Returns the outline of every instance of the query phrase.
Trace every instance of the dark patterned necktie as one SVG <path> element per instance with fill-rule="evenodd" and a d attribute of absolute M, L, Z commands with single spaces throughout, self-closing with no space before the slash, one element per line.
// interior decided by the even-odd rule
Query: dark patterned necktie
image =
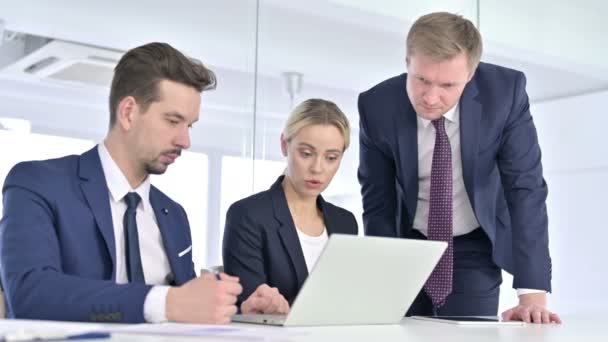
<path fill-rule="evenodd" d="M 436 130 L 436 139 L 434 147 L 432 162 L 428 225 L 428 239 L 448 242 L 448 248 L 442 257 L 424 286 L 426 292 L 430 298 L 434 307 L 441 307 L 452 290 L 453 264 L 453 234 L 452 169 L 451 146 L 445 128 L 445 117 L 431 121 Z"/>
<path fill-rule="evenodd" d="M 145 283 L 145 281 L 140 254 L 136 216 L 136 210 L 141 198 L 136 192 L 129 192 L 124 198 L 127 205 L 127 209 L 125 212 L 123 222 L 125 234 L 125 250 L 127 275 L 130 282 L 138 282 Z"/>

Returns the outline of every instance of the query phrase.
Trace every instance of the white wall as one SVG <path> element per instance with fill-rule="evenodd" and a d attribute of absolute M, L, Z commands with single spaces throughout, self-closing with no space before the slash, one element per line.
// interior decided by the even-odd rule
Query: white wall
<path fill-rule="evenodd" d="M 608 225 L 606 219 L 608 208 L 608 153 L 604 150 L 608 145 L 605 140 L 607 136 L 608 118 L 604 111 L 608 98 L 608 91 L 588 95 L 536 104 L 532 109 L 539 133 L 540 142 L 544 152 L 543 159 L 546 177 L 549 187 L 548 209 L 549 213 L 550 238 L 553 260 L 554 308 L 565 313 L 584 312 L 590 310 L 597 311 L 608 306 L 608 298 L 604 295 L 608 281 L 608 245 Z"/>
<path fill-rule="evenodd" d="M 538 132 L 543 155 L 543 165 L 549 190 L 548 206 L 551 256 L 553 260 L 553 293 L 549 299 L 550 308 L 561 314 L 578 314 L 590 312 L 603 313 L 603 309 L 608 308 L 608 299 L 605 295 L 608 282 L 608 227 L 606 216 L 608 209 L 608 153 L 604 150 L 608 145 L 605 140 L 607 136 L 608 118 L 603 111 L 608 100 L 608 91 L 588 95 L 534 104 L 531 109 Z M 500 306 L 505 307 L 513 302 L 510 279 L 505 278 Z"/>

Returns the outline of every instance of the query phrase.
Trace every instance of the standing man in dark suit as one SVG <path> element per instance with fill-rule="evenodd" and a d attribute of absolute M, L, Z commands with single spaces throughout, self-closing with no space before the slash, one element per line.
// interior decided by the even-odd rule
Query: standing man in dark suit
<path fill-rule="evenodd" d="M 542 175 L 541 154 L 525 88 L 525 75 L 518 71 L 480 62 L 482 51 L 481 35 L 470 21 L 451 13 L 432 13 L 419 18 L 412 26 L 407 38 L 407 73 L 389 79 L 361 94 L 359 98 L 360 128 L 360 163 L 358 175 L 362 190 L 365 228 L 368 235 L 438 240 L 447 241 L 449 247 L 407 314 L 418 315 L 497 315 L 502 268 L 514 275 L 513 287 L 518 291 L 519 305 L 502 314 L 505 319 L 539 323 L 560 322 L 559 317 L 546 308 L 546 293 L 551 291 L 551 262 L 548 245 L 548 224 L 546 208 L 547 187 Z"/>
<path fill-rule="evenodd" d="M 242 290 L 237 278 L 221 275 L 221 282 L 210 276 L 196 277 L 192 260 L 192 244 L 189 225 L 184 209 L 151 184 L 149 174 L 162 174 L 190 144 L 189 129 L 199 118 L 201 91 L 215 87 L 215 75 L 199 62 L 191 60 L 167 44 L 152 43 L 131 50 L 122 57 L 115 69 L 110 95 L 110 129 L 104 141 L 81 156 L 73 155 L 51 160 L 23 162 L 15 166 L 6 178 L 3 189 L 4 216 L 0 222 L 0 274 L 7 301 L 9 317 L 29 319 L 122 322 L 128 323 L 169 321 L 207 323 L 227 323 L 236 311 L 235 303 Z"/>

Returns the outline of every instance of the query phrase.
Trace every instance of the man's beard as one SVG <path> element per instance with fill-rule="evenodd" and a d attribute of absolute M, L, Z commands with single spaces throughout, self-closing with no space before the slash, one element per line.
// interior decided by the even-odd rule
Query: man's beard
<path fill-rule="evenodd" d="M 147 174 L 151 174 L 158 175 L 165 173 L 168 167 L 168 165 L 160 164 L 154 164 L 153 162 L 149 162 L 145 164 L 145 170 Z"/>
<path fill-rule="evenodd" d="M 165 173 L 168 167 L 168 165 L 166 165 L 157 161 L 149 161 L 151 162 L 146 162 L 145 167 L 146 172 L 149 174 L 159 175 Z M 176 154 L 177 156 L 181 156 L 181 150 L 177 149 L 176 150 L 172 150 L 163 152 L 159 157 L 163 155 L 172 154 Z"/>

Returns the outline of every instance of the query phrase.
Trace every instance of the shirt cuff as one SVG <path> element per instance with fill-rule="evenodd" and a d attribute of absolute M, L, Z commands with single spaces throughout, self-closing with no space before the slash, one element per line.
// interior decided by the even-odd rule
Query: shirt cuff
<path fill-rule="evenodd" d="M 153 286 L 146 296 L 144 303 L 144 318 L 146 322 L 151 323 L 161 323 L 167 321 L 166 314 L 166 300 L 167 296 L 170 286 Z"/>
<path fill-rule="evenodd" d="M 527 289 L 524 288 L 520 289 L 516 289 L 517 291 L 517 295 L 520 296 L 525 294 L 542 293 L 547 293 L 547 292 L 543 290 L 531 289 Z"/>

